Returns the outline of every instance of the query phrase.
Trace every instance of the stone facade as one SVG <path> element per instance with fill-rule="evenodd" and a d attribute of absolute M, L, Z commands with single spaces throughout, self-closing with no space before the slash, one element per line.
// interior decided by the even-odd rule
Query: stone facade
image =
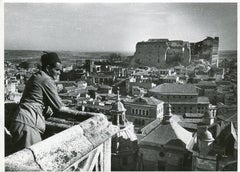
<path fill-rule="evenodd" d="M 171 83 L 167 84 L 166 82 L 166 84 L 162 84 L 149 90 L 149 92 L 148 94 L 157 98 L 165 102 L 169 102 L 172 106 L 172 112 L 177 114 L 181 114 L 189 112 L 190 113 L 196 113 L 197 111 L 197 97 L 198 95 L 196 90 L 194 86 L 190 84 L 184 84 L 186 85 Z"/>
<path fill-rule="evenodd" d="M 208 37 L 202 41 L 195 43 L 191 43 L 191 53 L 192 59 L 205 59 L 211 62 L 212 65 L 214 65 L 218 66 L 218 62 L 219 54 L 218 56 L 219 41 L 219 37 L 213 37 L 215 38 L 209 37 Z"/>
<path fill-rule="evenodd" d="M 132 101 L 124 102 L 126 109 L 126 116 L 128 120 L 134 123 L 136 127 L 142 127 L 149 123 L 157 118 L 162 118 L 163 116 L 164 110 L 163 108 L 164 102 L 157 99 L 153 97 L 138 97 Z"/>
<path fill-rule="evenodd" d="M 150 89 L 148 94 L 155 97 L 160 100 L 164 101 L 165 102 L 169 102 L 172 106 L 172 112 L 177 114 L 192 113 L 197 113 L 200 107 L 200 110 L 207 109 L 209 104 L 209 100 L 205 97 L 200 97 L 199 99 L 197 91 L 194 85 L 190 84 L 183 84 L 169 83 L 165 83 L 151 89 Z"/>
<path fill-rule="evenodd" d="M 200 42 L 194 43 L 190 43 L 186 41 L 179 40 L 157 39 L 150 39 L 147 41 L 138 42 L 136 45 L 136 50 L 132 60 L 131 65 L 136 66 L 152 66 L 161 68 L 165 68 L 178 65 L 180 63 L 185 66 L 189 64 L 193 59 L 206 59 L 210 61 L 214 65 L 218 66 L 218 58 L 219 38 L 217 37 L 214 38 L 208 37 Z"/>
<path fill-rule="evenodd" d="M 136 46 L 136 50 L 132 63 L 133 65 L 142 66 L 153 66 L 163 68 L 174 65 L 174 63 L 175 63 L 179 62 L 185 65 L 189 64 L 191 57 L 190 43 L 189 42 L 185 42 L 180 40 L 170 41 L 167 39 L 149 39 L 148 41 L 144 42 L 138 42 Z"/>

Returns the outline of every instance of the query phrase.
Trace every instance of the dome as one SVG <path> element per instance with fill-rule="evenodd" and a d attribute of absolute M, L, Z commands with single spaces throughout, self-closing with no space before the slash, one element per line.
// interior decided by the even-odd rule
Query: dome
<path fill-rule="evenodd" d="M 209 110 L 208 110 L 204 113 L 203 118 L 214 118 L 211 111 Z"/>
<path fill-rule="evenodd" d="M 201 134 L 199 138 L 202 142 L 203 141 L 210 142 L 215 140 L 213 137 L 211 132 L 207 130 Z"/>
<path fill-rule="evenodd" d="M 120 101 L 115 102 L 112 106 L 112 111 L 123 112 L 127 111 L 126 110 L 122 102 Z"/>
<path fill-rule="evenodd" d="M 171 104 L 167 103 L 166 106 L 166 108 L 171 108 L 173 106 Z"/>
<path fill-rule="evenodd" d="M 119 90 L 117 92 L 117 101 L 116 102 L 112 104 L 112 110 L 111 108 L 112 111 L 121 112 L 125 112 L 126 110 L 123 104 L 120 99 Z"/>

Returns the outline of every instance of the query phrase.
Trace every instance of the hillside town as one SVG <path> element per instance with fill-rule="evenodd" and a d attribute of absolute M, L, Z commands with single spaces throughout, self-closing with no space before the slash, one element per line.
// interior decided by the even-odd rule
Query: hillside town
<path fill-rule="evenodd" d="M 171 41 L 164 39 L 151 39 L 146 42 L 140 42 L 136 44 L 136 51 L 133 56 L 124 57 L 116 53 L 104 58 L 79 59 L 71 63 L 63 64 L 63 68 L 59 79 L 56 83 L 59 95 L 66 106 L 79 111 L 104 114 L 113 125 L 119 126 L 120 130 L 112 139 L 111 160 L 111 170 L 118 171 L 210 171 L 233 171 L 237 170 L 237 81 L 237 60 L 219 59 L 218 48 L 219 38 L 208 38 L 196 43 L 191 43 L 184 41 Z M 5 103 L 12 102 L 18 103 L 21 98 L 25 85 L 31 75 L 39 70 L 39 65 L 24 61 L 17 63 L 5 60 L 4 64 L 5 70 L 4 82 L 5 86 Z"/>

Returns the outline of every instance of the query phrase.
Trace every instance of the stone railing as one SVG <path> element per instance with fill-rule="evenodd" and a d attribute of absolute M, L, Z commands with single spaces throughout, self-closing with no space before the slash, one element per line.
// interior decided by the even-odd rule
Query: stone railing
<path fill-rule="evenodd" d="M 111 139 L 119 130 L 119 128 L 111 124 L 103 114 L 78 112 L 78 114 L 89 115 L 89 118 L 75 125 L 75 123 L 67 120 L 51 118 L 47 121 L 47 128 L 54 128 L 55 131 L 51 130 L 54 135 L 47 138 L 40 142 L 6 157 L 5 158 L 5 171 L 111 171 Z"/>

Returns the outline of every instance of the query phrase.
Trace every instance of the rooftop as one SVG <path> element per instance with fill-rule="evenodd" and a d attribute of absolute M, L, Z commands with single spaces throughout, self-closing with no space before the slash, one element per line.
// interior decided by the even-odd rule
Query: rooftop
<path fill-rule="evenodd" d="M 198 86 L 211 86 L 216 87 L 217 86 L 215 81 L 201 81 L 196 84 Z"/>
<path fill-rule="evenodd" d="M 125 99 L 125 103 L 131 102 L 132 103 L 137 103 L 149 105 L 157 105 L 163 103 L 164 103 L 164 102 L 158 99 L 157 99 L 152 96 L 150 97 L 138 97 L 134 99 L 126 100 Z"/>
<path fill-rule="evenodd" d="M 202 118 L 204 114 L 200 113 L 185 113 L 184 117 L 189 118 Z"/>
<path fill-rule="evenodd" d="M 190 84 L 185 84 L 169 83 L 165 83 L 163 84 L 162 84 L 150 89 L 149 92 L 164 93 L 164 94 L 168 93 L 185 94 L 196 95 L 198 94 L 196 89 L 194 85 Z"/>
<path fill-rule="evenodd" d="M 182 127 L 175 121 L 171 118 L 170 119 L 170 123 L 166 125 L 161 125 L 163 124 L 158 125 L 156 128 L 140 141 L 139 145 L 143 144 L 145 145 L 160 146 L 166 144 L 171 141 L 174 140 L 179 140 L 183 142 L 187 148 L 192 139 L 192 133 L 188 131 Z"/>
<path fill-rule="evenodd" d="M 198 104 L 209 104 L 210 102 L 209 103 L 209 98 L 208 97 L 200 96 L 202 97 L 198 97 L 197 100 Z"/>

